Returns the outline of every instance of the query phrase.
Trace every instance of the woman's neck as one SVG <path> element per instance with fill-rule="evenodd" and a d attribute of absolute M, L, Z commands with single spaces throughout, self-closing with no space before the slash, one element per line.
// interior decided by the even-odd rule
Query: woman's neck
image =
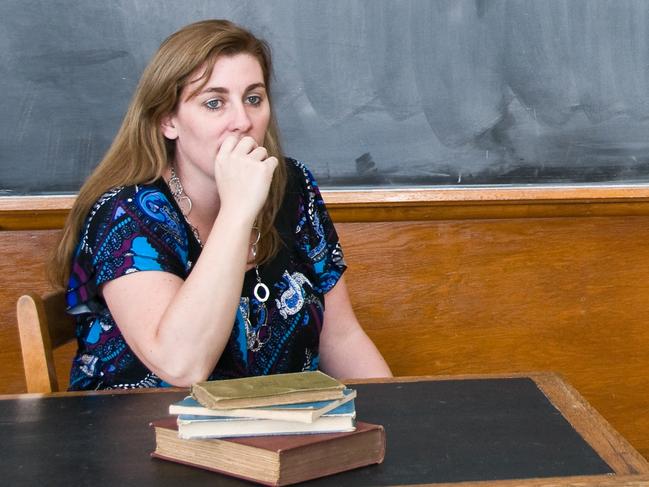
<path fill-rule="evenodd" d="M 202 241 L 205 241 L 219 212 L 220 206 L 220 200 L 216 184 L 213 178 L 191 165 L 174 165 L 175 173 L 182 185 L 184 196 L 188 197 L 191 201 L 191 211 L 186 217 L 198 230 Z M 171 167 L 165 173 L 165 180 L 169 181 L 171 177 Z"/>

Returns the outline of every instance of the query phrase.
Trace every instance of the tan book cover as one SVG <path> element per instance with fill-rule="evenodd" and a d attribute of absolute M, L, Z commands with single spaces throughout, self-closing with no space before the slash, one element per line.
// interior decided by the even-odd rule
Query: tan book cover
<path fill-rule="evenodd" d="M 207 408 L 214 409 L 224 409 L 243 408 L 340 399 L 344 397 L 345 384 L 319 371 L 306 371 L 304 372 L 249 377 L 236 379 L 200 382 L 192 385 L 191 394 L 200 404 Z"/>
<path fill-rule="evenodd" d="M 187 440 L 179 438 L 174 418 L 166 418 L 152 423 L 155 431 L 156 445 L 153 457 L 197 467 L 272 486 L 284 486 L 373 464 L 381 463 L 385 457 L 386 440 L 384 427 L 358 421 L 356 430 L 352 432 L 276 436 L 263 436 L 242 438 Z"/>

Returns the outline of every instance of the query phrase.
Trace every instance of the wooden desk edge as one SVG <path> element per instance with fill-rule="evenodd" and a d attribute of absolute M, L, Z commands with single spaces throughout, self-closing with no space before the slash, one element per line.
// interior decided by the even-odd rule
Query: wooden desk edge
<path fill-rule="evenodd" d="M 30 399 L 54 397 L 68 397 L 92 395 L 137 394 L 168 392 L 179 392 L 183 391 L 189 394 L 189 388 L 182 388 L 173 387 L 169 388 L 151 388 L 129 389 L 114 389 L 110 390 L 62 392 L 44 393 L 32 393 L 6 394 L 0 395 L 0 400 Z M 479 374 L 457 375 L 437 375 L 415 376 L 404 376 L 388 378 L 348 379 L 342 379 L 341 382 L 349 385 L 369 383 L 418 382 L 416 381 L 440 380 L 477 379 L 502 378 L 530 378 L 530 373 L 514 373 L 512 374 Z M 547 373 L 539 373 L 543 375 Z"/>
<path fill-rule="evenodd" d="M 392 486 L 395 487 L 649 487 L 649 475 L 632 475 L 628 476 L 612 475 L 599 475 L 593 476 L 553 477 L 544 478 L 501 480 L 495 481 L 473 481 L 450 483 L 424 484 L 410 484 L 406 486 Z"/>
<path fill-rule="evenodd" d="M 189 395 L 189 388 L 165 387 L 167 388 L 149 388 L 127 389 L 100 390 L 94 391 L 73 391 L 71 392 L 65 391 L 49 393 L 31 393 L 9 394 L 4 394 L 0 395 L 0 400 L 24 400 L 44 398 L 60 398 L 83 396 L 106 395 L 140 394 L 155 393 L 165 393 L 184 392 Z"/>
<path fill-rule="evenodd" d="M 484 374 L 433 375 L 415 376 L 403 376 L 387 378 L 347 379 L 341 379 L 341 382 L 350 385 L 372 383 L 415 382 L 420 381 L 443 380 L 481 379 L 504 378 L 529 378 L 533 375 L 557 375 L 550 372 L 536 372 L 532 373 Z M 75 391 L 71 392 L 65 391 L 49 393 L 32 393 L 4 394 L 0 395 L 0 400 L 30 399 L 54 397 L 69 397 L 91 395 L 137 394 L 168 392 L 178 392 L 183 391 L 189 394 L 189 388 L 184 388 L 171 387 L 169 388 L 150 388 L 128 389 L 118 389 L 91 391 Z"/>
<path fill-rule="evenodd" d="M 579 433 L 611 467 L 617 475 L 649 474 L 649 462 L 634 449 L 632 445 L 615 430 L 606 419 L 597 412 L 576 390 L 557 375 L 540 373 L 530 375 L 547 397 Z"/>

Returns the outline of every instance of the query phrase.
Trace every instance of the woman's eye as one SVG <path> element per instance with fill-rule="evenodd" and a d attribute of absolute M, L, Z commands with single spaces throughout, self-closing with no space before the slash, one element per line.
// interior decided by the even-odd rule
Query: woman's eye
<path fill-rule="evenodd" d="M 251 95 L 247 97 L 247 102 L 252 105 L 258 105 L 261 103 L 262 99 L 260 96 L 256 95 Z"/>
<path fill-rule="evenodd" d="M 222 107 L 222 101 L 218 99 L 211 99 L 206 102 L 205 105 L 208 109 L 212 110 L 216 110 Z"/>

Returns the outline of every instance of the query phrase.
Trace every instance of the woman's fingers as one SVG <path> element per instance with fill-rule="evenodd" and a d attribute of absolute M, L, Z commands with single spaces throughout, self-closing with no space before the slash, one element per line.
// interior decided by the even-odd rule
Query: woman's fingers
<path fill-rule="evenodd" d="M 258 145 L 254 138 L 247 136 L 239 139 L 235 136 L 228 136 L 221 145 L 218 151 L 218 155 L 226 159 L 229 155 L 240 156 L 248 156 L 255 160 L 262 161 L 268 158 L 268 152 L 266 148 Z"/>
<path fill-rule="evenodd" d="M 219 148 L 214 167 L 214 175 L 221 202 L 222 207 L 254 218 L 262 207 L 266 199 L 271 185 L 273 174 L 278 164 L 278 158 L 270 157 L 266 148 L 258 145 L 254 138 L 248 136 L 240 138 L 232 135 L 225 138 Z"/>
<path fill-rule="evenodd" d="M 272 171 L 270 172 L 274 172 L 278 164 L 278 160 L 276 157 L 272 156 L 267 158 L 263 161 L 272 168 Z"/>
<path fill-rule="evenodd" d="M 239 140 L 237 137 L 231 135 L 226 137 L 218 149 L 218 155 L 230 154 L 238 144 Z"/>
<path fill-rule="evenodd" d="M 240 156 L 247 156 L 258 161 L 266 161 L 268 158 L 268 152 L 266 148 L 258 145 L 254 138 L 248 136 L 238 139 L 234 136 L 228 136 L 223 142 L 219 150 L 219 155 L 224 158 L 229 155 Z M 275 161 L 276 166 L 277 161 Z"/>
<path fill-rule="evenodd" d="M 249 155 L 252 158 L 261 161 L 263 161 L 268 158 L 268 152 L 266 148 L 262 146 L 259 146 L 252 150 Z"/>
<path fill-rule="evenodd" d="M 237 155 L 247 155 L 249 154 L 258 147 L 258 145 L 254 138 L 250 137 L 251 136 L 247 136 L 240 139 L 234 148 L 232 152 Z"/>

